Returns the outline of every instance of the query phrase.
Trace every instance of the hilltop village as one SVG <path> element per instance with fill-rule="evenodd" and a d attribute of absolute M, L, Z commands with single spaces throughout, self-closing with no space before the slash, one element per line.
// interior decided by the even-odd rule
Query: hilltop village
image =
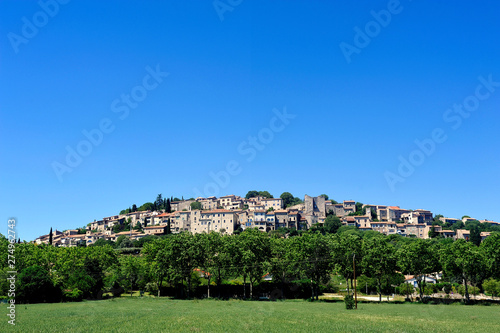
<path fill-rule="evenodd" d="M 148 210 L 127 209 L 120 214 L 106 217 L 89 223 L 85 228 L 62 231 L 55 230 L 48 234 L 38 237 L 34 242 L 38 244 L 46 243 L 66 247 L 81 245 L 90 245 L 101 239 L 115 241 L 122 235 L 134 240 L 150 235 L 162 235 L 171 233 L 190 232 L 194 234 L 212 231 L 229 234 L 237 233 L 249 228 L 256 228 L 263 232 L 270 232 L 274 230 L 305 230 L 324 225 L 328 218 L 341 226 L 349 226 L 364 230 L 374 230 L 386 235 L 396 234 L 424 239 L 434 236 L 469 239 L 470 231 L 463 228 L 450 228 L 472 221 L 500 226 L 499 222 L 480 220 L 465 216 L 461 219 L 450 218 L 439 215 L 433 216 L 432 211 L 421 209 L 411 210 L 393 206 L 363 204 L 348 200 L 338 203 L 324 195 L 313 197 L 305 195 L 303 202 L 297 198 L 279 197 L 257 195 L 250 197 L 245 197 L 233 195 L 173 201 L 166 207 Z M 479 236 L 483 239 L 489 236 L 490 232 L 481 232 Z"/>

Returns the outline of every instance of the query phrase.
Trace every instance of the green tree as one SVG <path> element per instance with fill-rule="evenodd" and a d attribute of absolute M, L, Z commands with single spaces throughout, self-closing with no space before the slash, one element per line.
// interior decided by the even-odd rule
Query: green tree
<path fill-rule="evenodd" d="M 40 266 L 31 266 L 22 270 L 17 277 L 16 296 L 16 302 L 25 303 L 37 303 L 55 301 L 59 298 L 60 290 L 53 285 L 49 272 Z"/>
<path fill-rule="evenodd" d="M 318 299 L 319 291 L 319 284 L 328 282 L 332 269 L 333 271 L 334 264 L 331 256 L 332 252 L 332 245 L 328 238 L 318 233 L 312 233 L 308 232 L 299 237 L 293 237 L 291 247 L 293 253 L 295 253 L 296 271 L 299 274 L 310 281 L 311 291 L 311 299 Z"/>
<path fill-rule="evenodd" d="M 280 298 L 283 298 L 284 294 L 284 289 L 285 281 L 293 277 L 294 273 L 294 267 L 293 263 L 295 258 L 292 250 L 290 247 L 291 242 L 289 239 L 277 237 L 270 238 L 270 243 L 271 255 L 269 261 L 270 266 L 269 271 L 273 278 L 280 281 L 281 287 Z"/>
<path fill-rule="evenodd" d="M 361 260 L 363 255 L 362 250 L 362 240 L 358 235 L 346 233 L 334 236 L 332 244 L 332 256 L 334 260 L 336 270 L 347 282 L 348 293 L 349 291 L 349 281 L 350 281 L 352 289 L 354 276 L 353 255 L 355 255 L 356 276 L 360 276 L 362 271 Z"/>
<path fill-rule="evenodd" d="M 482 285 L 485 292 L 492 295 L 493 297 L 498 296 L 500 295 L 500 281 L 498 281 L 492 278 L 488 279 L 489 280 L 484 281 Z"/>
<path fill-rule="evenodd" d="M 469 282 L 477 283 L 480 278 L 478 275 L 484 268 L 485 261 L 478 249 L 475 245 L 462 239 L 456 241 L 441 249 L 440 253 L 442 266 L 446 273 L 457 278 L 463 282 L 466 301 L 470 301 L 468 286 Z"/>
<path fill-rule="evenodd" d="M 231 250 L 230 248 L 232 244 L 230 241 L 232 237 L 227 235 L 223 235 L 220 233 L 212 231 L 208 234 L 197 234 L 198 239 L 198 243 L 201 249 L 200 254 L 199 265 L 205 273 L 205 278 L 207 279 L 208 297 L 210 297 L 210 285 L 213 277 L 217 285 L 217 289 L 220 298 L 221 292 L 221 286 L 222 282 L 231 272 Z"/>
<path fill-rule="evenodd" d="M 187 283 L 187 296 L 189 299 L 190 295 L 193 270 L 198 267 L 199 261 L 201 256 L 199 251 L 201 250 L 196 238 L 190 233 L 180 233 L 174 237 L 170 237 L 169 257 L 171 258 L 171 270 L 172 274 L 171 277 L 173 281 L 178 283 L 185 280 Z M 182 285 L 181 287 L 181 294 L 182 292 Z"/>
<path fill-rule="evenodd" d="M 202 204 L 199 202 L 195 201 L 190 204 L 191 210 L 202 210 Z"/>
<path fill-rule="evenodd" d="M 153 203 L 149 202 L 144 203 L 143 205 L 138 208 L 138 211 L 150 211 L 154 210 L 155 207 Z"/>
<path fill-rule="evenodd" d="M 259 196 L 261 196 L 267 198 L 273 198 L 273 195 L 271 194 L 267 191 L 259 191 Z"/>
<path fill-rule="evenodd" d="M 132 248 L 133 246 L 133 242 L 127 237 L 121 241 L 119 245 L 116 246 L 119 248 Z"/>
<path fill-rule="evenodd" d="M 162 210 L 164 207 L 162 194 L 158 194 L 156 199 L 154 203 L 154 210 Z"/>
<path fill-rule="evenodd" d="M 283 205 L 285 208 L 291 206 L 294 200 L 294 199 L 293 195 L 289 192 L 283 192 L 280 196 L 280 197 L 283 201 Z"/>
<path fill-rule="evenodd" d="M 53 241 L 52 228 L 50 229 L 49 238 L 49 245 L 52 245 L 53 243 Z"/>
<path fill-rule="evenodd" d="M 377 289 L 379 296 L 379 301 L 381 301 L 382 293 L 382 285 L 384 282 L 388 282 L 395 273 L 396 267 L 396 261 L 395 250 L 392 244 L 388 242 L 388 239 L 384 237 L 374 237 L 363 241 L 363 255 L 362 264 L 366 275 L 375 278 L 377 282 Z"/>
<path fill-rule="evenodd" d="M 133 229 L 137 231 L 142 231 L 143 229 L 142 225 L 140 221 L 138 221 Z"/>
<path fill-rule="evenodd" d="M 171 213 L 171 200 L 167 198 L 167 201 L 165 209 L 166 213 Z"/>
<path fill-rule="evenodd" d="M 409 295 L 413 294 L 413 293 L 415 290 L 414 286 L 412 284 L 408 283 L 401 283 L 399 286 L 399 293 L 406 296 L 407 300 L 409 297 Z"/>
<path fill-rule="evenodd" d="M 429 238 L 435 238 L 439 236 L 439 234 L 435 229 L 434 224 L 430 229 L 428 233 Z"/>
<path fill-rule="evenodd" d="M 250 284 L 250 297 L 253 298 L 253 288 L 254 284 L 260 281 L 262 277 L 266 272 L 266 263 L 268 260 L 270 253 L 270 241 L 268 235 L 255 228 L 247 229 L 235 238 L 239 251 L 237 254 L 236 259 L 238 259 L 239 273 L 244 277 L 244 285 L 246 284 L 246 280 L 248 277 Z"/>
<path fill-rule="evenodd" d="M 396 254 L 398 268 L 405 274 L 414 275 L 418 285 L 420 297 L 420 299 L 423 299 L 424 291 L 424 280 L 426 275 L 436 272 L 440 270 L 439 259 L 438 253 L 430 241 L 418 239 L 410 243 L 403 244 Z"/>
<path fill-rule="evenodd" d="M 480 234 L 481 230 L 480 231 L 481 226 L 479 221 L 469 221 L 465 223 L 465 228 L 470 231 L 470 237 L 469 239 L 474 245 L 479 246 L 481 242 L 481 238 Z"/>
<path fill-rule="evenodd" d="M 325 220 L 324 225 L 324 230 L 328 233 L 336 233 L 338 229 L 342 226 L 342 222 L 341 222 L 340 218 L 334 215 L 328 215 Z"/>
<path fill-rule="evenodd" d="M 259 191 L 251 190 L 253 191 L 248 191 L 245 197 L 247 199 L 254 197 L 261 196 L 267 198 L 273 198 L 273 196 L 267 191 Z"/>
<path fill-rule="evenodd" d="M 121 281 L 120 285 L 125 287 L 125 289 L 129 290 L 132 297 L 132 291 L 136 288 L 140 289 L 144 287 L 146 282 L 145 277 L 145 268 L 142 256 L 141 257 L 126 255 L 128 256 L 120 256 L 120 265 Z"/>
<path fill-rule="evenodd" d="M 167 238 L 160 238 L 146 244 L 145 245 L 141 253 L 144 255 L 144 259 L 147 264 L 147 271 L 154 282 L 157 288 L 157 296 L 160 297 L 161 295 L 161 288 L 164 281 L 170 269 L 171 265 L 170 257 L 169 244 L 171 237 Z"/>
<path fill-rule="evenodd" d="M 485 259 L 485 263 L 488 271 L 488 275 L 500 280 L 500 233 L 493 233 L 481 243 L 480 249 Z"/>

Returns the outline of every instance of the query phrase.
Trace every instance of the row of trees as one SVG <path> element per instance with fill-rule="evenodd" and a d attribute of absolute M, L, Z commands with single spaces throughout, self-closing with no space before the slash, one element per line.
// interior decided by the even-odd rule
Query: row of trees
<path fill-rule="evenodd" d="M 155 211 L 160 210 L 169 213 L 171 212 L 171 203 L 177 201 L 181 201 L 185 199 L 183 198 L 172 197 L 168 198 L 163 198 L 162 194 L 158 194 L 156 198 L 153 202 L 147 202 L 139 207 L 135 204 L 128 208 L 120 211 L 120 215 L 123 214 L 127 214 L 131 212 L 142 211 L 149 211 L 147 210 Z M 193 198 L 188 199 L 193 201 Z"/>
<path fill-rule="evenodd" d="M 284 295 L 286 286 L 301 283 L 309 285 L 311 297 L 318 298 L 320 286 L 328 283 L 333 275 L 339 275 L 347 281 L 348 289 L 352 288 L 354 276 L 365 276 L 375 282 L 380 300 L 386 287 L 403 282 L 402 273 L 414 275 L 418 281 L 420 298 L 424 295 L 423 275 L 443 271 L 444 281 L 461 283 L 465 290 L 465 299 L 469 300 L 469 285 L 480 288 L 486 279 L 500 279 L 500 234 L 494 233 L 479 246 L 463 240 L 427 240 L 406 238 L 399 236 L 385 236 L 373 232 L 357 233 L 349 231 L 335 234 L 323 234 L 317 230 L 310 230 L 289 238 L 273 236 L 254 229 L 248 229 L 238 235 L 223 235 L 219 233 L 197 234 L 184 233 L 151 239 L 143 245 L 141 256 L 120 255 L 108 245 L 83 248 L 59 248 L 29 244 L 16 244 L 16 268 L 19 273 L 18 288 L 20 301 L 52 301 L 56 298 L 71 300 L 95 297 L 107 289 L 117 294 L 119 290 L 143 289 L 154 290 L 159 295 L 166 284 L 178 290 L 181 297 L 191 297 L 194 282 L 201 274 L 207 281 L 207 295 L 213 296 L 212 288 L 216 287 L 218 297 L 222 291 L 223 282 L 240 277 L 243 281 L 242 296 L 254 297 L 254 288 L 261 282 L 264 275 L 268 273 L 273 277 L 280 295 Z M 8 241 L 4 237 L 0 239 L 1 254 L 6 257 Z M 7 286 L 5 282 L 1 286 L 2 295 L 6 295 Z M 37 285 L 51 291 L 38 293 Z M 9 269 L 3 265 L 4 274 Z M 33 299 L 29 295 L 41 295 Z M 357 268 L 354 273 L 353 260 Z M 7 258 L 0 262 L 5 265 Z"/>

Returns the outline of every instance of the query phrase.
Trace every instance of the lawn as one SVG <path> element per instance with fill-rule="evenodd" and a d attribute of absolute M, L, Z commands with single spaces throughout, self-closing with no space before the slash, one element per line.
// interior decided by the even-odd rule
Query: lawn
<path fill-rule="evenodd" d="M 335 303 L 298 301 L 268 302 L 231 300 L 227 301 L 205 300 L 174 300 L 163 298 L 144 297 L 70 303 L 20 305 L 16 307 L 16 325 L 13 331 L 26 332 L 235 332 L 251 331 L 274 332 L 401 332 L 500 332 L 500 306 L 427 305 L 421 304 L 394 304 L 388 303 L 358 304 L 358 310 L 346 310 L 342 302 Z M 8 317 L 4 313 L 0 331 L 6 331 Z"/>

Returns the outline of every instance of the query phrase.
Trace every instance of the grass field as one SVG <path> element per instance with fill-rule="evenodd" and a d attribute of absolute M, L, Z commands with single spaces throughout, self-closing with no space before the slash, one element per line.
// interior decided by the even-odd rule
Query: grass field
<path fill-rule="evenodd" d="M 176 300 L 152 298 L 124 298 L 109 300 L 48 304 L 20 305 L 16 307 L 16 326 L 7 328 L 7 317 L 4 313 L 0 331 L 39 332 L 238 332 L 249 331 L 282 332 L 409 332 L 500 332 L 500 306 L 427 305 L 421 304 L 358 304 L 358 310 L 346 310 L 342 302 L 335 303 L 298 301 L 268 302 L 231 300 L 227 301 L 205 300 Z"/>

